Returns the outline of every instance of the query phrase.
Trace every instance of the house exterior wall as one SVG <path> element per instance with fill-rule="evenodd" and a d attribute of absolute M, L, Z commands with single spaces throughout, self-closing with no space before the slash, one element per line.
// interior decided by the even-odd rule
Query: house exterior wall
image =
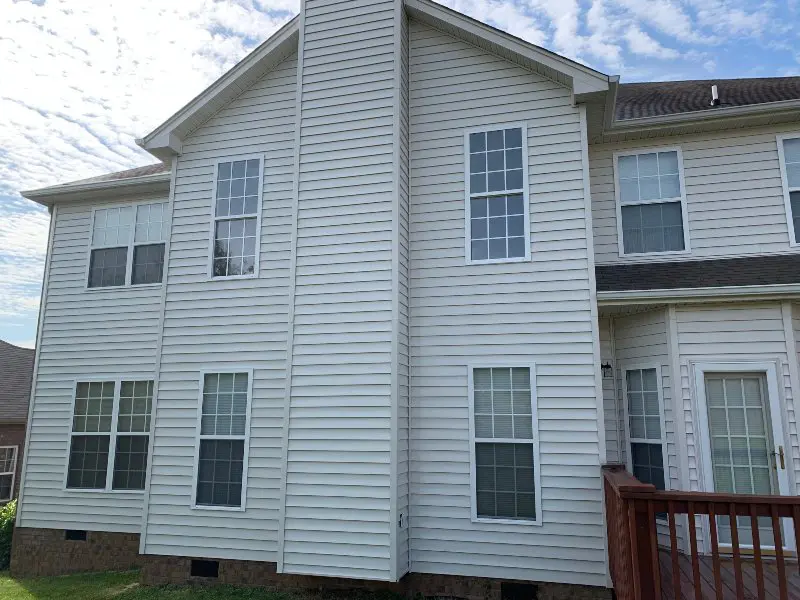
<path fill-rule="evenodd" d="M 258 81 L 187 139 L 176 167 L 160 367 L 154 425 L 147 511 L 142 538 L 143 553 L 270 561 L 277 560 L 286 353 L 287 349 L 293 191 L 296 57 L 290 56 Z M 242 512 L 192 509 L 200 372 L 244 367 L 253 369 L 246 511 Z M 262 155 L 264 163 L 259 277 L 235 280 L 209 280 L 209 231 L 212 207 L 215 161 L 233 155 Z"/>
<path fill-rule="evenodd" d="M 618 401 L 615 373 L 616 355 L 614 349 L 615 342 L 614 338 L 613 319 L 609 317 L 600 317 L 599 322 L 599 328 L 601 361 L 602 365 L 612 365 L 613 373 L 609 376 L 603 375 L 602 385 L 604 417 L 606 450 L 606 463 L 624 463 L 625 459 L 622 404 Z"/>
<path fill-rule="evenodd" d="M 46 299 L 42 312 L 37 373 L 29 423 L 28 444 L 17 525 L 21 527 L 87 529 L 94 531 L 139 533 L 141 525 L 143 495 L 139 493 L 65 490 L 75 381 L 88 377 L 126 377 L 152 379 L 155 373 L 161 293 L 161 287 L 86 289 L 93 208 L 145 201 L 167 201 L 162 197 L 136 197 L 90 203 L 86 202 L 58 206 L 54 211 Z"/>
<path fill-rule="evenodd" d="M 756 128 L 734 128 L 724 131 L 590 146 L 591 180 L 595 253 L 597 264 L 713 258 L 793 252 L 798 250 L 789 245 L 789 224 L 787 220 L 778 155 L 777 134 L 800 131 L 797 124 Z M 655 254 L 620 257 L 618 242 L 613 160 L 613 153 L 676 146 L 682 149 L 691 254 Z"/>
<path fill-rule="evenodd" d="M 411 214 L 410 218 L 411 450 L 411 564 L 414 572 L 451 574 L 606 585 L 600 469 L 602 446 L 594 358 L 586 203 L 583 178 L 580 110 L 572 105 L 569 91 L 496 57 L 412 20 L 410 27 L 410 136 Z M 470 476 L 468 363 L 536 361 L 543 513 L 541 526 L 474 523 L 470 516 Z M 464 132 L 471 128 L 524 121 L 528 128 L 532 260 L 528 262 L 465 265 Z"/>
<path fill-rule="evenodd" d="M 292 339 L 284 511 L 278 572 L 393 581 L 397 579 L 398 372 L 400 360 L 399 267 L 400 70 L 402 1 L 398 0 L 335 2 L 331 0 L 305 0 L 300 28 L 300 99 L 296 255 L 293 295 L 294 316 Z"/>
<path fill-rule="evenodd" d="M 688 467 L 688 481 L 690 490 L 706 491 L 702 479 L 702 459 L 698 436 L 704 434 L 699 430 L 693 362 L 772 362 L 776 364 L 778 379 L 779 401 L 784 411 L 784 430 L 796 431 L 789 361 L 789 352 L 781 303 L 777 302 L 759 303 L 740 303 L 720 305 L 689 305 L 676 308 L 676 320 L 681 376 L 681 393 L 684 407 L 685 427 L 687 432 L 686 447 Z M 791 456 L 796 457 L 798 452 L 796 432 L 791 439 Z M 796 481 L 799 473 L 795 462 L 794 474 L 790 479 Z"/>

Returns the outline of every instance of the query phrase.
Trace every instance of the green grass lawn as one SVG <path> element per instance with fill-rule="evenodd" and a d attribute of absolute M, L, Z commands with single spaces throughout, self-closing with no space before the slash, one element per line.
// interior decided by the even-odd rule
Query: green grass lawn
<path fill-rule="evenodd" d="M 12 579 L 7 573 L 0 573 L 0 600 L 327 600 L 331 599 L 344 600 L 396 600 L 397 596 L 389 594 L 364 594 L 349 592 L 332 594 L 311 592 L 307 593 L 274 591 L 261 588 L 239 588 L 228 586 L 185 586 L 145 587 L 140 585 L 138 571 L 79 575 L 21 580 Z"/>

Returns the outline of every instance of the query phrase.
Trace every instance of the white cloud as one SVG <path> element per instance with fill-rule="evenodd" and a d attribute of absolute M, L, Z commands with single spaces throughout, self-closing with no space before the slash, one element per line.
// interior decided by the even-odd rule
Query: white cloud
<path fill-rule="evenodd" d="M 679 57 L 680 53 L 676 50 L 664 47 L 657 41 L 638 27 L 633 26 L 624 33 L 625 39 L 631 52 L 638 55 L 663 59 L 674 59 Z"/>

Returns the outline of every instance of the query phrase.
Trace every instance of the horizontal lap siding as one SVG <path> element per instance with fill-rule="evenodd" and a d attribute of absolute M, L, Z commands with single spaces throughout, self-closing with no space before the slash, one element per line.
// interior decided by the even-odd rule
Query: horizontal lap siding
<path fill-rule="evenodd" d="M 625 456 L 623 451 L 624 437 L 622 426 L 623 413 L 621 404 L 617 399 L 617 391 L 614 376 L 609 377 L 603 376 L 603 394 L 606 453 L 606 461 L 610 463 L 619 463 L 624 462 Z M 611 319 L 600 317 L 599 322 L 599 329 L 601 360 L 601 365 L 609 364 L 614 366 L 616 362 L 612 337 Z"/>
<path fill-rule="evenodd" d="M 682 149 L 690 235 L 691 254 L 686 258 L 702 258 L 769 253 L 795 252 L 790 246 L 775 134 L 787 131 L 797 131 L 796 125 L 765 128 L 735 130 L 617 144 L 594 145 L 589 147 L 593 204 L 593 222 L 596 259 L 598 264 L 648 260 L 675 260 L 675 256 L 658 256 L 619 258 L 614 187 L 613 153 L 662 146 L 678 146 Z"/>
<path fill-rule="evenodd" d="M 390 539 L 392 404 L 392 330 L 394 162 L 395 42 L 394 24 L 396 0 L 375 1 L 365 10 L 361 3 L 306 0 L 303 38 L 297 252 L 294 305 L 295 309 L 286 481 L 283 563 L 284 572 L 372 579 L 390 579 L 393 556 Z M 367 39 L 370 46 L 365 53 L 361 42 Z"/>
<path fill-rule="evenodd" d="M 604 525 L 602 512 L 597 401 L 595 386 L 579 111 L 572 106 L 569 91 L 413 20 L 410 27 L 411 262 L 411 553 L 412 571 L 605 585 Z M 537 362 L 543 527 L 471 523 L 467 363 L 502 360 Z M 464 247 L 464 130 L 481 126 L 522 121 L 528 126 L 532 262 L 465 266 Z"/>
<path fill-rule="evenodd" d="M 74 380 L 88 377 L 107 376 L 112 379 L 121 376 L 153 379 L 154 375 L 161 292 L 159 287 L 86 290 L 88 251 L 91 238 L 91 215 L 93 207 L 111 206 L 147 200 L 166 202 L 165 197 L 137 198 L 124 202 L 103 202 L 59 205 L 56 216 L 46 304 L 43 317 L 41 345 L 24 480 L 24 498 L 20 508 L 20 526 L 27 527 L 66 528 L 120 532 L 137 532 L 141 529 L 142 494 L 63 491 L 69 443 Z"/>
<path fill-rule="evenodd" d="M 682 389 L 685 411 L 690 485 L 692 489 L 704 490 L 699 469 L 702 468 L 698 435 L 708 435 L 698 430 L 697 423 L 694 374 L 691 368 L 691 362 L 749 361 L 756 362 L 776 362 L 780 400 L 789 416 L 789 421 L 784 420 L 784 428 L 789 432 L 792 445 L 790 455 L 794 460 L 796 481 L 800 472 L 797 467 L 798 459 L 797 435 L 788 360 L 787 347 L 781 308 L 778 302 L 765 303 L 747 303 L 723 305 L 682 306 L 677 309 L 677 322 L 682 380 Z"/>
<path fill-rule="evenodd" d="M 177 169 L 157 415 L 145 545 L 146 553 L 269 561 L 277 560 L 277 534 L 280 494 L 281 449 L 288 326 L 288 309 L 296 73 L 297 57 L 288 57 L 187 139 Z M 253 386 L 246 510 L 242 512 L 191 510 L 200 370 L 253 367 Z M 264 164 L 259 277 L 236 281 L 208 280 L 208 253 L 214 160 L 239 154 L 263 154 Z"/>

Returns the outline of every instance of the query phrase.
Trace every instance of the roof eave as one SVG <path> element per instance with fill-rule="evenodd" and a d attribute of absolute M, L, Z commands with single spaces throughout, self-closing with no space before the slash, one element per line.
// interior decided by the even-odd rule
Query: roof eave
<path fill-rule="evenodd" d="M 733 118 L 753 116 L 771 113 L 778 113 L 800 109 L 800 99 L 789 100 L 742 106 L 710 108 L 706 110 L 687 113 L 676 113 L 656 116 L 622 120 L 613 120 L 610 126 L 606 128 L 606 132 L 620 132 L 665 127 L 694 122 L 705 122 Z"/>
<path fill-rule="evenodd" d="M 136 140 L 138 145 L 161 160 L 166 161 L 181 152 L 183 139 L 192 126 L 205 121 L 229 101 L 244 90 L 246 86 L 238 85 L 239 80 L 258 70 L 261 63 L 274 54 L 277 58 L 276 63 L 287 55 L 290 48 L 296 45 L 299 32 L 299 17 L 296 16 L 258 47 L 167 120 L 143 138 Z"/>
<path fill-rule="evenodd" d="M 77 184 L 68 184 L 25 191 L 20 192 L 22 196 L 44 206 L 50 206 L 57 202 L 62 202 L 97 198 L 101 196 L 108 197 L 110 193 L 116 196 L 145 195 L 169 192 L 170 172 L 149 175 L 125 179 Z"/>
<path fill-rule="evenodd" d="M 598 306 L 615 306 L 657 301 L 664 303 L 682 302 L 690 298 L 693 302 L 704 301 L 720 301 L 726 298 L 739 299 L 746 297 L 764 299 L 795 297 L 800 296 L 800 284 L 787 284 L 738 286 L 638 290 L 597 291 Z"/>

